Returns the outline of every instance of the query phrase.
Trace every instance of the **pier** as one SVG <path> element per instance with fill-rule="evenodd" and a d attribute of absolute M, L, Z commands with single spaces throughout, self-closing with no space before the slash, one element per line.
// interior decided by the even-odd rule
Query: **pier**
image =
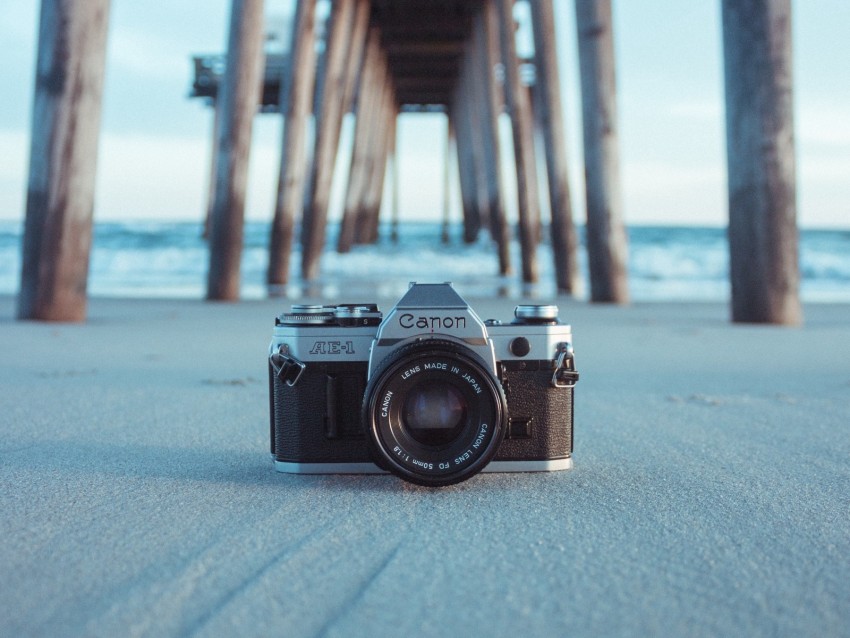
<path fill-rule="evenodd" d="M 346 253 L 354 244 L 375 241 L 387 164 L 394 155 L 397 116 L 405 112 L 445 113 L 457 158 L 465 240 L 472 243 L 484 229 L 490 233 L 499 255 L 500 275 L 512 273 L 508 247 L 511 237 L 500 170 L 499 118 L 507 112 L 513 134 L 522 281 L 531 285 L 538 280 L 536 254 L 541 220 L 537 161 L 534 146 L 535 126 L 546 143 L 545 168 L 550 187 L 552 240 L 559 291 L 572 294 L 577 285 L 576 235 L 570 206 L 554 29 L 551 2 L 535 2 L 532 16 L 536 53 L 532 59 L 518 59 L 512 0 L 466 2 L 439 0 L 333 2 L 323 30 L 316 29 L 316 1 L 299 2 L 293 23 L 289 54 L 267 57 L 257 110 L 276 111 L 285 116 L 279 187 L 270 242 L 269 286 L 281 286 L 289 281 L 288 265 L 295 225 L 300 226 L 302 249 L 301 278 L 308 282 L 319 276 L 321 255 L 325 243 L 330 187 L 339 152 L 341 120 L 350 111 L 356 118 L 345 201 L 337 249 Z M 215 270 L 239 247 L 240 239 L 229 220 L 241 214 L 230 202 L 217 214 L 215 201 L 210 205 L 212 246 L 209 297 L 216 300 L 238 298 L 238 290 L 219 291 L 218 279 L 239 277 Z M 210 99 L 216 109 L 218 122 L 230 105 L 216 99 L 230 72 L 244 77 L 244 70 L 224 64 L 219 56 L 196 56 L 193 96 Z M 313 149 L 306 149 L 304 131 L 312 115 L 316 131 Z M 228 246 L 216 242 L 215 225 L 227 228 Z M 216 154 L 226 143 L 226 139 L 216 138 Z"/>
<path fill-rule="evenodd" d="M 233 0 L 227 53 L 196 58 L 194 94 L 215 104 L 214 151 L 208 212 L 209 268 L 207 299 L 237 300 L 239 293 L 245 194 L 253 119 L 262 111 L 285 117 L 278 190 L 269 240 L 268 286 L 286 284 L 293 237 L 301 236 L 300 277 L 305 283 L 318 279 L 327 230 L 330 190 L 340 149 L 340 129 L 346 112 L 357 118 L 337 250 L 376 240 L 386 169 L 396 154 L 396 123 L 400 112 L 444 112 L 457 158 L 465 240 L 474 241 L 482 231 L 491 233 L 503 276 L 515 272 L 507 247 L 515 229 L 507 221 L 505 193 L 499 168 L 504 154 L 498 123 L 502 116 L 509 118 L 517 189 L 515 231 L 521 248 L 518 276 L 525 285 L 539 281 L 536 249 L 540 241 L 541 210 L 547 210 L 558 292 L 572 294 L 578 280 L 576 235 L 570 201 L 551 0 L 297 0 L 288 54 L 265 57 L 263 0 Z M 723 3 L 733 311 L 733 320 L 792 324 L 800 322 L 790 58 L 790 0 L 729 0 Z M 97 6 L 43 0 L 42 9 L 19 317 L 50 320 L 84 319 L 97 145 L 109 1 L 98 0 Z M 575 0 L 581 81 L 590 300 L 623 304 L 628 303 L 627 248 L 619 174 L 616 81 L 611 0 Z M 528 3 L 535 53 L 528 60 L 517 57 L 515 3 Z M 541 205 L 538 178 L 547 175 L 549 205 Z M 311 141 L 305 133 L 312 119 L 316 133 Z M 544 153 L 534 151 L 535 140 L 544 142 Z M 757 25 L 755 38 L 742 24 Z"/>

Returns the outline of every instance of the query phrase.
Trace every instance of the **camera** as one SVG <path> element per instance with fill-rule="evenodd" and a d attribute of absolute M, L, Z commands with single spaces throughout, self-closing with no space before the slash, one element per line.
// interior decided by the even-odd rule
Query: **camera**
<path fill-rule="evenodd" d="M 519 305 L 511 322 L 481 319 L 450 284 L 413 284 L 385 317 L 375 304 L 293 305 L 290 312 L 277 316 L 269 353 L 270 444 L 277 471 L 302 474 L 390 472 L 412 483 L 431 486 L 451 485 L 481 472 L 551 471 L 572 468 L 573 432 L 573 392 L 577 379 L 570 326 L 559 321 L 557 305 Z"/>

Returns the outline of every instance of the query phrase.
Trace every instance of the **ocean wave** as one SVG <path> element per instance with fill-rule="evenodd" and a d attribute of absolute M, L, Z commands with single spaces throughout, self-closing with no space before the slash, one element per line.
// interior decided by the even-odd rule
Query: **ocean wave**
<path fill-rule="evenodd" d="M 539 246 L 538 261 L 541 283 L 532 288 L 522 286 L 518 276 L 500 277 L 495 246 L 484 231 L 475 243 L 463 244 L 460 225 L 451 226 L 449 243 L 442 243 L 439 223 L 405 223 L 399 229 L 398 242 L 391 241 L 389 225 L 382 226 L 381 239 L 376 245 L 356 246 L 344 256 L 335 252 L 336 224 L 329 228 L 326 251 L 322 257 L 321 277 L 308 289 L 330 297 L 366 298 L 398 296 L 412 280 L 452 281 L 466 295 L 529 294 L 545 297 L 556 295 L 551 247 L 545 241 Z M 88 290 L 95 296 L 203 298 L 210 255 L 199 223 L 146 221 L 142 222 L 103 222 L 95 224 Z M 725 301 L 729 297 L 728 245 L 724 228 L 629 227 L 629 271 L 631 296 L 635 301 L 680 300 Z M 815 301 L 850 301 L 850 231 L 811 230 L 801 232 L 800 261 L 803 300 Z M 242 295 L 246 298 L 263 298 L 270 293 L 264 282 L 268 256 L 269 223 L 249 222 L 245 226 L 242 262 Z M 19 285 L 22 223 L 0 222 L 0 294 L 16 294 Z M 296 278 L 293 283 L 272 293 L 296 297 L 309 288 Z M 583 228 L 579 228 L 579 265 L 586 278 L 587 268 Z M 291 272 L 298 273 L 301 256 L 297 240 L 291 258 Z M 520 252 L 516 241 L 510 247 L 515 272 L 519 272 Z"/>

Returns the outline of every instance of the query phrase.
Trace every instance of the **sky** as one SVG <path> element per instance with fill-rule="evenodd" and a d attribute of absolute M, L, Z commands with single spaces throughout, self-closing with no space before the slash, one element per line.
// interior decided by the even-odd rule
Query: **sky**
<path fill-rule="evenodd" d="M 613 0 L 623 212 L 626 223 L 724 226 L 727 218 L 720 0 Z M 193 54 L 222 52 L 225 47 L 230 4 L 229 0 L 171 0 L 156 6 L 131 0 L 112 0 L 95 201 L 95 220 L 146 219 L 198 220 L 206 209 L 213 113 L 202 101 L 189 99 Z M 793 17 L 798 208 L 800 226 L 850 228 L 850 4 L 844 0 L 795 1 Z M 0 7 L 0 220 L 23 220 L 29 155 L 29 136 L 39 8 L 37 0 L 11 0 Z M 441 115 L 400 117 L 398 136 L 400 219 L 439 219 L 443 207 L 442 164 L 445 151 L 445 120 Z M 585 220 L 578 69 L 572 0 L 554 0 L 574 217 L 580 224 Z M 282 123 L 278 115 L 260 115 L 255 119 L 246 214 L 250 220 L 271 219 L 279 163 Z M 339 159 L 330 217 L 338 217 L 348 157 L 343 151 Z M 269 24 L 283 24 L 294 0 L 266 0 Z M 509 162 L 503 170 L 509 204 L 515 191 Z M 457 185 L 452 183 L 452 215 L 459 217 Z M 503 153 L 510 153 L 510 135 L 503 125 Z M 350 139 L 352 121 L 344 126 L 343 141 Z"/>

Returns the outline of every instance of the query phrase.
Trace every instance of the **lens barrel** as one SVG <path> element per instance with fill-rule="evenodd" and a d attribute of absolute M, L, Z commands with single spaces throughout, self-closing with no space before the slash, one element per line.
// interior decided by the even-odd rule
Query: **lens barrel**
<path fill-rule="evenodd" d="M 379 365 L 371 377 L 364 396 L 363 419 L 373 457 L 377 464 L 410 482 L 431 486 L 449 485 L 468 479 L 486 466 L 496 453 L 506 431 L 507 405 L 501 385 L 478 356 L 463 345 L 450 341 L 429 339 L 400 348 Z"/>

